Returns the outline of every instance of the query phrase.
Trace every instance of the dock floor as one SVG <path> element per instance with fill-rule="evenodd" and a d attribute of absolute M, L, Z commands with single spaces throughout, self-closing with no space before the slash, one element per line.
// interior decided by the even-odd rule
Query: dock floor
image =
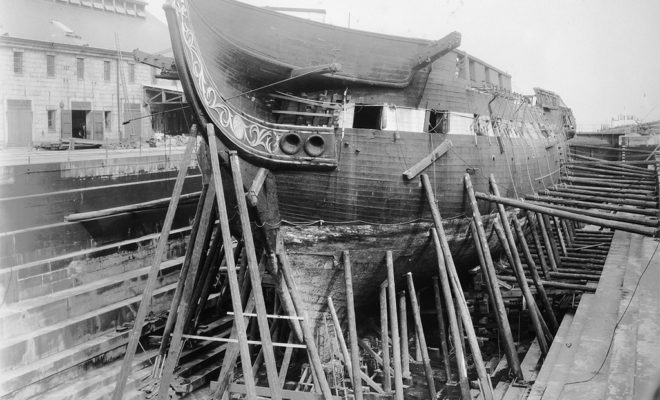
<path fill-rule="evenodd" d="M 616 231 L 597 290 L 592 294 L 584 294 L 575 314 L 567 316 L 563 333 L 556 338 L 529 394 L 529 400 L 610 399 L 655 399 L 660 386 L 660 240 L 640 235 Z"/>

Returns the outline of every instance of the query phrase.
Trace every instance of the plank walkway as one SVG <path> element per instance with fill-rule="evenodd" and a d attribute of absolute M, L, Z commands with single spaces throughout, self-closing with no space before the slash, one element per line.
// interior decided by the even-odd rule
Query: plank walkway
<path fill-rule="evenodd" d="M 548 358 L 543 365 L 527 398 L 531 400 L 614 399 L 650 399 L 660 384 L 660 275 L 660 240 L 640 235 L 616 231 L 596 293 L 584 295 L 572 319 L 566 333 L 552 344 Z"/>

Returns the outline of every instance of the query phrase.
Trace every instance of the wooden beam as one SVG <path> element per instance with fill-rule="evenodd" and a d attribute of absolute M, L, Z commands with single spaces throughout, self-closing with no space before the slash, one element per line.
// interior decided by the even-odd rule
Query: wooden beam
<path fill-rule="evenodd" d="M 262 289 L 258 263 L 256 256 L 256 250 L 252 233 L 246 198 L 243 188 L 243 182 L 240 168 L 238 155 L 236 151 L 230 151 L 229 155 L 232 175 L 243 239 L 244 244 L 246 251 L 248 271 L 252 287 L 252 293 L 255 300 L 256 307 L 257 321 L 267 373 L 267 379 L 272 392 L 272 398 L 278 400 L 282 398 L 275 358 L 272 346 L 272 339 L 270 335 L 270 329 L 268 324 L 266 307 Z"/>
<path fill-rule="evenodd" d="M 390 372 L 390 361 L 389 340 L 388 327 L 387 304 L 387 288 L 381 285 L 379 295 L 380 316 L 381 340 L 383 363 L 382 372 L 383 370 L 383 388 L 385 392 L 390 392 L 392 388 L 392 384 Z"/>
<path fill-rule="evenodd" d="M 303 338 L 306 345 L 311 364 L 316 374 L 319 385 L 324 398 L 328 400 L 332 398 L 329 385 L 323 370 L 319 354 L 313 336 L 311 328 L 306 317 L 306 312 L 301 298 L 294 280 L 288 258 L 285 252 L 281 252 L 277 256 L 280 262 L 279 272 L 284 279 L 288 288 L 293 304 L 298 315 L 304 319 L 301 322 L 303 333 Z"/>
<path fill-rule="evenodd" d="M 333 323 L 335 331 L 339 344 L 345 367 L 348 372 L 351 382 L 354 380 L 352 364 L 351 359 L 341 327 L 332 298 L 327 296 L 327 302 Z"/>
<path fill-rule="evenodd" d="M 403 172 L 404 177 L 409 180 L 414 178 L 425 169 L 430 166 L 433 162 L 442 156 L 450 150 L 453 146 L 452 141 L 447 139 L 441 143 L 428 155 L 423 158 L 410 168 Z"/>
<path fill-rule="evenodd" d="M 476 197 L 469 174 L 465 174 L 464 177 L 465 188 L 467 193 L 475 224 L 486 263 L 490 281 L 493 286 L 493 295 L 496 308 L 494 311 L 498 314 L 497 320 L 500 333 L 504 342 L 505 352 L 509 366 L 515 376 L 519 379 L 523 379 L 522 371 L 520 367 L 520 363 L 514 343 L 512 333 L 499 287 L 496 286 L 497 278 L 484 227 L 481 214 L 476 201 Z M 427 195 L 432 194 L 429 180 L 423 176 L 423 181 L 429 181 L 425 185 L 427 188 Z"/>
<path fill-rule="evenodd" d="M 250 353 L 247 341 L 247 337 L 246 326 L 243 314 L 243 306 L 241 302 L 241 294 L 238 282 L 235 260 L 231 251 L 226 251 L 225 256 L 231 296 L 232 307 L 236 315 L 234 322 L 239 342 L 239 350 L 241 358 L 241 365 L 249 398 L 256 398 L 256 385 L 252 374 Z M 216 198 L 218 209 L 224 249 L 231 249 L 233 245 L 229 222 L 220 166 L 214 125 L 209 123 L 207 126 L 207 136 L 210 148 L 209 153 L 211 159 L 212 173 L 213 180 L 217 193 Z M 165 399 L 166 392 L 161 394 L 161 399 Z"/>
<path fill-rule="evenodd" d="M 415 71 L 425 67 L 451 51 L 459 47 L 461 42 L 461 34 L 455 31 L 450 33 L 444 37 L 432 43 L 415 57 L 416 63 L 412 69 Z"/>
<path fill-rule="evenodd" d="M 438 326 L 440 334 L 440 342 L 446 378 L 446 382 L 451 381 L 451 370 L 447 340 L 446 325 L 443 311 L 442 300 L 439 286 L 438 277 L 433 276 L 433 280 L 434 296 Z"/>
<path fill-rule="evenodd" d="M 417 296 L 413 280 L 412 273 L 408 272 L 406 275 L 410 301 L 411 301 L 411 306 L 415 328 L 418 340 L 418 346 L 421 351 L 422 360 L 424 367 L 430 399 L 436 399 L 436 390 L 433 375 L 433 371 L 431 365 L 425 338 Z"/>
<path fill-rule="evenodd" d="M 519 254 L 511 228 L 508 222 L 508 216 L 502 204 L 497 204 L 497 208 L 501 223 L 495 220 L 493 224 L 496 230 L 501 227 L 503 230 L 505 238 L 502 242 L 505 251 L 510 258 L 512 258 L 513 263 L 512 267 L 516 273 L 516 276 L 520 277 L 519 285 L 528 304 L 531 305 L 535 304 L 535 300 L 527 284 Z M 536 333 L 540 347 L 544 355 L 547 354 L 548 347 L 539 319 L 542 317 L 536 313 L 534 307 L 529 307 L 531 321 Z M 499 189 L 497 183 L 493 174 L 490 174 L 489 180 L 491 189 L 496 196 L 499 196 Z"/>
<path fill-rule="evenodd" d="M 394 269 L 392 252 L 388 250 L 386 253 L 386 260 L 388 289 L 388 293 L 390 322 L 390 329 L 392 338 L 394 378 L 395 390 L 395 396 L 396 400 L 403 400 L 403 388 L 400 341 L 397 313 L 396 292 L 394 273 Z"/>
<path fill-rule="evenodd" d="M 133 327 L 113 394 L 113 400 L 121 400 L 123 396 L 128 376 L 130 374 L 134 357 L 151 300 L 160 268 L 161 263 L 164 256 L 168 241 L 170 232 L 180 197 L 183 189 L 183 185 L 191 160 L 194 147 L 196 143 L 197 128 L 194 124 L 190 133 L 190 137 L 179 168 L 172 195 L 155 252 L 153 261 L 149 272 Z"/>
<path fill-rule="evenodd" d="M 345 283 L 346 295 L 346 306 L 348 321 L 350 347 L 350 353 L 353 373 L 353 377 L 359 377 L 353 381 L 353 387 L 354 395 L 356 400 L 363 400 L 363 393 L 361 379 L 359 379 L 360 373 L 360 363 L 355 312 L 354 303 L 352 279 L 352 270 L 351 266 L 350 255 L 348 251 L 342 251 L 343 259 Z"/>
<path fill-rule="evenodd" d="M 262 188 L 266 178 L 269 171 L 265 168 L 259 168 L 255 177 L 247 194 L 248 200 L 251 206 L 255 207 L 257 206 L 258 198 L 260 192 Z"/>
<path fill-rule="evenodd" d="M 628 232 L 637 233 L 648 236 L 655 236 L 657 229 L 649 227 L 636 225 L 631 223 L 627 223 L 606 219 L 609 214 L 599 213 L 595 213 L 601 217 L 585 216 L 585 210 L 575 210 L 575 212 L 540 205 L 478 192 L 474 193 L 476 198 L 513 207 L 524 209 L 544 214 L 581 222 L 597 225 L 609 228 L 622 230 Z"/>

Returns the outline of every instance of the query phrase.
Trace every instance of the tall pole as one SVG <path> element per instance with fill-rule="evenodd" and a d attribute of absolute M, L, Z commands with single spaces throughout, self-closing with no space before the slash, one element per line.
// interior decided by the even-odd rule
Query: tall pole
<path fill-rule="evenodd" d="M 354 378 L 353 385 L 354 396 L 355 400 L 362 400 L 363 396 L 362 385 L 360 375 L 360 363 L 356 323 L 356 318 L 354 304 L 352 277 L 352 272 L 350 259 L 350 255 L 348 251 L 343 251 L 343 260 L 346 291 L 346 305 L 348 320 L 350 348 L 350 355 L 352 367 L 352 374 Z"/>
<path fill-rule="evenodd" d="M 394 275 L 393 257 L 391 251 L 387 251 L 386 256 L 387 275 L 388 287 L 388 294 L 390 317 L 390 325 L 393 353 L 394 385 L 395 383 L 395 399 L 399 400 L 403 400 L 403 387 L 402 374 L 401 355 L 400 340 L 397 313 L 397 303 L 395 282 Z"/>

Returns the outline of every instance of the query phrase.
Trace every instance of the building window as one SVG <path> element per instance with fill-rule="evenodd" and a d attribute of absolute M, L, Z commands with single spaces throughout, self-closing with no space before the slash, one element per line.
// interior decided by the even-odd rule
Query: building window
<path fill-rule="evenodd" d="M 77 63 L 77 76 L 78 80 L 83 80 L 84 78 L 85 66 L 83 58 L 78 58 L 76 59 Z"/>
<path fill-rule="evenodd" d="M 55 131 L 56 119 L 56 110 L 49 110 L 47 111 L 48 123 L 48 130 L 51 131 Z"/>
<path fill-rule="evenodd" d="M 129 64 L 129 73 L 128 71 L 129 79 L 129 83 L 135 83 L 135 64 Z"/>
<path fill-rule="evenodd" d="M 48 55 L 46 56 L 47 62 L 47 76 L 50 77 L 54 77 L 55 75 L 55 56 L 53 55 Z"/>
<path fill-rule="evenodd" d="M 110 61 L 104 61 L 104 80 L 107 82 L 111 80 L 111 65 Z"/>
<path fill-rule="evenodd" d="M 14 51 L 13 56 L 13 65 L 14 73 L 18 74 L 22 74 L 23 72 L 23 52 L 18 51 Z"/>
<path fill-rule="evenodd" d="M 104 130 L 106 131 L 110 131 L 111 129 L 111 111 L 105 111 L 104 114 Z"/>

